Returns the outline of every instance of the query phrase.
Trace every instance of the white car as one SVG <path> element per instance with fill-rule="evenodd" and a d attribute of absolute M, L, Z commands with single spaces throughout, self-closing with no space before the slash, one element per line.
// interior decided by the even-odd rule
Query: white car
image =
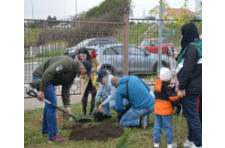
<path fill-rule="evenodd" d="M 129 22 L 131 24 L 150 24 L 157 23 L 156 19 L 155 21 L 156 18 L 152 16 L 143 16 L 145 17 L 141 17 L 136 19 L 130 19 Z"/>

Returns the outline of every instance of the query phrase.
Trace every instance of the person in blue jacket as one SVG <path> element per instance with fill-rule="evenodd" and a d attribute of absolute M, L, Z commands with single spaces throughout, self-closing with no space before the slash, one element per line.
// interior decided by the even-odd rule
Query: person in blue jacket
<path fill-rule="evenodd" d="M 123 127 L 128 127 L 141 126 L 143 130 L 144 129 L 147 129 L 149 121 L 149 114 L 154 111 L 155 100 L 153 96 L 150 94 L 150 90 L 149 86 L 142 81 L 139 77 L 135 76 L 125 76 L 121 77 L 113 77 L 111 81 L 112 85 L 116 87 L 116 94 L 115 96 L 116 104 L 115 108 L 117 112 L 123 113 L 125 110 L 123 104 L 123 98 L 128 98 L 128 99 L 130 103 L 131 107 L 123 116 L 120 121 L 120 125 Z M 127 90 L 128 87 L 128 92 Z"/>

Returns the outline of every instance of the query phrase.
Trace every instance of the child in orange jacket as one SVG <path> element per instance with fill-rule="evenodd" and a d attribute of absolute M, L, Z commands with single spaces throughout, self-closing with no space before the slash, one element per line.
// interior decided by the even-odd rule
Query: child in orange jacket
<path fill-rule="evenodd" d="M 154 110 L 156 118 L 155 119 L 154 129 L 153 133 L 154 141 L 154 147 L 159 147 L 159 143 L 161 139 L 160 140 L 160 136 L 162 133 L 162 128 L 163 128 L 166 135 L 167 143 L 168 143 L 167 148 L 172 148 L 177 147 L 177 144 L 173 142 L 173 136 L 172 123 L 172 119 L 173 107 L 171 101 L 175 101 L 179 99 L 179 97 L 174 91 L 170 84 L 172 73 L 170 69 L 165 67 L 162 67 L 160 71 L 160 79 L 156 79 L 155 82 L 155 93 L 154 91 L 155 97 L 155 110 Z"/>

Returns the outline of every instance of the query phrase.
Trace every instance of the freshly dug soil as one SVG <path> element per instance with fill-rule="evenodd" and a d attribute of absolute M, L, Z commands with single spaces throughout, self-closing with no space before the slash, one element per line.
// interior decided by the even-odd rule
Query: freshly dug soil
<path fill-rule="evenodd" d="M 87 128 L 82 129 L 78 130 L 73 130 L 70 135 L 70 140 L 80 141 L 81 140 L 101 141 L 105 141 L 109 138 L 115 138 L 119 137 L 123 135 L 123 129 L 119 127 L 111 125 L 112 124 L 107 123 L 103 123 L 103 124 L 98 125 Z"/>

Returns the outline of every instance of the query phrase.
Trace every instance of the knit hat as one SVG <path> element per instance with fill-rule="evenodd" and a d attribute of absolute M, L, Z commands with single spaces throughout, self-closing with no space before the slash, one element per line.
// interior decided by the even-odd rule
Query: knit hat
<path fill-rule="evenodd" d="M 163 67 L 162 69 L 161 67 L 160 74 L 160 79 L 163 78 L 169 80 L 167 81 L 171 80 L 172 74 L 171 70 L 169 68 L 165 67 Z"/>

